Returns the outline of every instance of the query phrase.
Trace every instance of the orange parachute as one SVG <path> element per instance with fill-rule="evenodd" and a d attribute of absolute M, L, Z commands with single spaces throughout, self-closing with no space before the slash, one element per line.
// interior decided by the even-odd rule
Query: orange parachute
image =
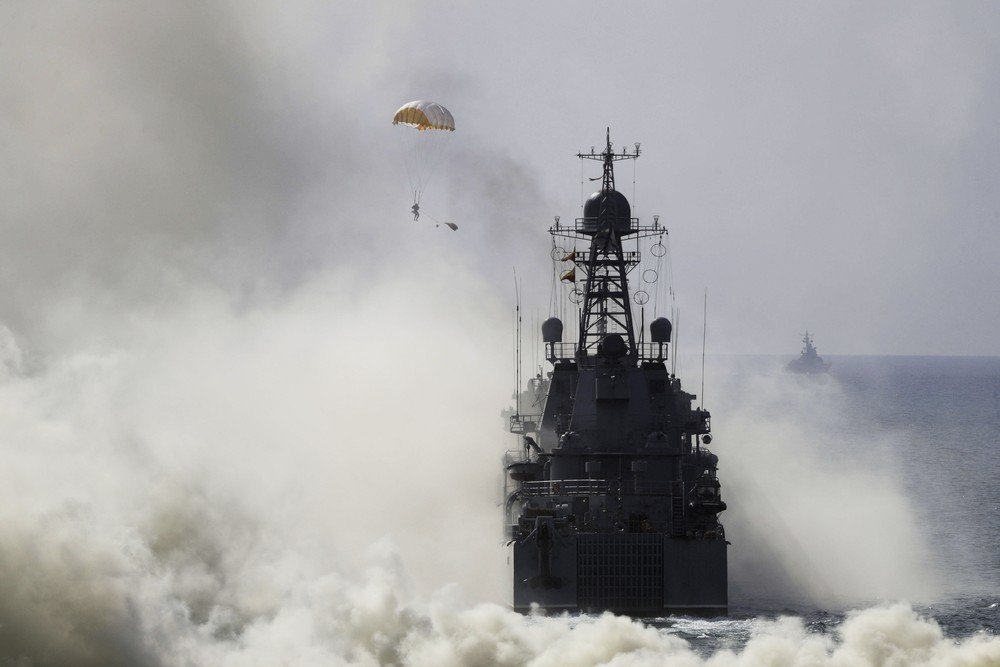
<path fill-rule="evenodd" d="M 444 154 L 448 137 L 455 129 L 454 117 L 446 107 L 435 102 L 420 100 L 405 104 L 397 110 L 391 124 L 400 127 L 399 134 L 403 149 L 403 161 L 410 183 L 413 199 L 415 220 L 419 213 L 419 203 L 431 177 L 435 174 Z"/>
<path fill-rule="evenodd" d="M 403 124 L 407 126 L 414 127 L 418 130 L 440 130 L 455 131 L 454 119 L 450 111 L 443 106 L 435 102 L 418 100 L 404 105 L 398 109 L 393 119 L 393 125 Z"/>

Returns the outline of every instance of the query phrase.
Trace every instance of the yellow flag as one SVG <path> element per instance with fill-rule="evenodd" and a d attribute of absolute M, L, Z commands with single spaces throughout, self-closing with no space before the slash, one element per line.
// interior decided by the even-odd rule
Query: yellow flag
<path fill-rule="evenodd" d="M 562 257 L 561 261 L 575 261 L 576 259 L 576 252 L 575 250 L 571 252 Z"/>
<path fill-rule="evenodd" d="M 567 271 L 560 277 L 561 281 L 567 282 L 571 282 L 575 283 L 575 267 Z"/>

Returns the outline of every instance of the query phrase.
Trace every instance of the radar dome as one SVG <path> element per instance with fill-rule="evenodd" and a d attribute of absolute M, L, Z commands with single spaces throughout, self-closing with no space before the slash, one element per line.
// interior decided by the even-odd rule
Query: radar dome
<path fill-rule="evenodd" d="M 601 223 L 606 219 L 617 233 L 627 233 L 631 231 L 631 212 L 630 205 L 626 197 L 617 190 L 602 190 L 591 195 L 584 204 L 584 231 L 595 233 L 602 227 Z"/>
<path fill-rule="evenodd" d="M 623 337 L 617 333 L 613 333 L 605 336 L 600 344 L 598 354 L 607 358 L 616 359 L 626 355 L 628 352 L 628 348 Z"/>
<path fill-rule="evenodd" d="M 560 319 L 554 317 L 548 319 L 543 322 L 541 327 L 543 340 L 544 343 L 557 343 L 562 342 L 563 325 Z"/>
<path fill-rule="evenodd" d="M 653 343 L 669 343 L 671 338 L 672 328 L 670 321 L 667 318 L 661 317 L 652 321 L 650 325 L 651 339 Z"/>

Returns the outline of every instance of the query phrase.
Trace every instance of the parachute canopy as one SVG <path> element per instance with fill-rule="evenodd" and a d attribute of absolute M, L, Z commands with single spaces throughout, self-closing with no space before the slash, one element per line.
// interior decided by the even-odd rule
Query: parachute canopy
<path fill-rule="evenodd" d="M 404 105 L 396 111 L 392 123 L 401 129 L 393 131 L 398 134 L 403 154 L 403 162 L 410 184 L 414 205 L 419 204 L 424 191 L 430 179 L 437 171 L 451 134 L 455 129 L 454 118 L 449 110 L 436 102 L 418 100 Z M 413 209 L 416 220 L 417 209 Z"/>
<path fill-rule="evenodd" d="M 392 121 L 394 125 L 401 124 L 414 127 L 418 130 L 440 130 L 455 131 L 454 118 L 449 110 L 436 102 L 419 100 L 405 104 L 398 109 Z"/>

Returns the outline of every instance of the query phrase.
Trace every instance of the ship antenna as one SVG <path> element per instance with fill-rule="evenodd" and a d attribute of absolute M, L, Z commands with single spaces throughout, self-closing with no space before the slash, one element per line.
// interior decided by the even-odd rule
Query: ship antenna
<path fill-rule="evenodd" d="M 633 188 L 632 195 L 632 204 L 633 210 L 638 211 L 636 189 L 636 172 L 637 160 L 633 160 L 633 179 L 632 184 Z M 638 157 L 640 150 L 640 142 L 634 142 L 635 156 Z M 638 239 L 635 240 L 638 246 Z"/>
<path fill-rule="evenodd" d="M 645 310 L 644 306 L 640 306 L 640 322 L 639 345 L 639 349 L 643 351 L 644 345 L 645 322 L 644 313 L 645 315 Z"/>
<path fill-rule="evenodd" d="M 518 279 L 516 273 L 516 266 L 513 269 L 515 292 L 515 299 L 516 303 L 515 312 L 515 388 L 514 392 L 515 402 L 515 414 L 520 417 L 520 400 L 521 346 L 521 326 L 520 303 L 520 293 Z"/>
<path fill-rule="evenodd" d="M 532 332 L 531 336 L 532 354 L 532 374 L 534 374 L 535 368 L 539 365 L 537 364 L 538 348 L 538 335 L 539 331 L 538 322 L 538 312 L 536 307 L 533 311 L 531 320 Z"/>
<path fill-rule="evenodd" d="M 703 339 L 702 362 L 701 393 L 701 406 L 705 407 L 705 398 L 704 394 L 705 390 L 705 366 L 706 350 L 707 328 L 707 295 L 708 291 L 706 286 L 704 295 L 703 312 Z"/>
<path fill-rule="evenodd" d="M 673 333 L 674 337 L 674 350 L 672 368 L 672 375 L 676 378 L 677 372 L 678 359 L 680 355 L 679 341 L 680 319 L 680 309 L 678 306 L 675 312 Z"/>

